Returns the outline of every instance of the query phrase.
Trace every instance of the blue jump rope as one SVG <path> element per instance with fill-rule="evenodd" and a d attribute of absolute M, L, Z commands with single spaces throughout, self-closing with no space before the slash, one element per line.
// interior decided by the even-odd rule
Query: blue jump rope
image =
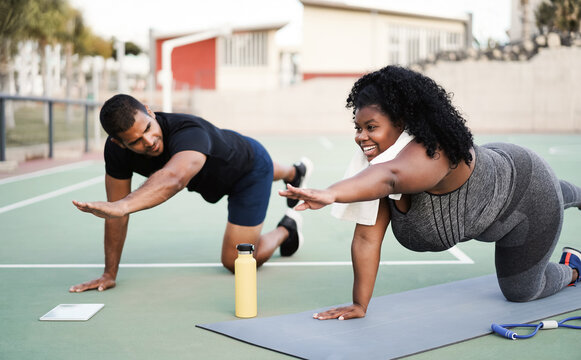
<path fill-rule="evenodd" d="M 503 324 L 501 325 L 493 323 L 491 326 L 492 330 L 501 336 L 514 340 L 519 339 L 525 339 L 533 337 L 537 333 L 539 329 L 554 329 L 560 327 L 570 328 L 575 329 L 581 329 L 581 326 L 578 326 L 566 324 L 566 322 L 574 320 L 581 320 L 581 315 L 576 317 L 571 317 L 564 319 L 560 321 L 552 320 L 548 320 L 541 322 L 537 324 Z M 519 335 L 515 332 L 508 329 L 509 328 L 513 328 L 515 327 L 530 327 L 535 328 L 532 333 L 525 335 Z"/>

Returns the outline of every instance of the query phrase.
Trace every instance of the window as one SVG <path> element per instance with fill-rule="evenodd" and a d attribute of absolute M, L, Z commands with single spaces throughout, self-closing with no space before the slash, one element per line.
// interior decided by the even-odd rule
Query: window
<path fill-rule="evenodd" d="M 427 53 L 429 55 L 433 55 L 437 54 L 440 50 L 440 32 L 432 29 L 427 31 L 428 46 Z"/>
<path fill-rule="evenodd" d="M 388 42 L 389 40 L 388 49 L 388 60 L 390 64 L 400 64 L 400 37 L 401 39 L 400 31 L 400 27 L 396 25 L 392 26 L 388 26 Z"/>
<path fill-rule="evenodd" d="M 409 27 L 407 30 L 407 52 L 408 54 L 407 59 L 407 63 L 410 64 L 418 62 L 420 59 L 420 31 L 426 31 L 422 29 Z"/>
<path fill-rule="evenodd" d="M 267 32 L 248 32 L 246 33 L 236 33 L 229 37 L 224 38 L 223 45 L 223 53 L 222 64 L 226 66 L 263 66 L 267 65 L 267 51 L 268 37 Z"/>
<path fill-rule="evenodd" d="M 389 24 L 387 26 L 387 38 L 388 42 L 387 51 L 387 59 L 390 64 L 398 64 L 403 66 L 407 66 L 425 59 L 426 57 L 435 55 L 441 51 L 449 51 L 458 50 L 463 48 L 463 40 L 464 34 L 460 32 L 454 32 L 446 31 L 434 28 L 427 28 L 416 26 Z"/>

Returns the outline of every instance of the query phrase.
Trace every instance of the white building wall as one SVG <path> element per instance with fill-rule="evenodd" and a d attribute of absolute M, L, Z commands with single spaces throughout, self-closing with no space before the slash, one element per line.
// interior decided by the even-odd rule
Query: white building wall
<path fill-rule="evenodd" d="M 493 132 L 581 132 L 581 48 L 545 49 L 530 61 L 524 62 L 479 61 L 441 62 L 429 67 L 425 73 L 453 95 L 453 102 L 465 117 L 469 128 L 476 133 Z M 263 133 L 354 134 L 351 111 L 345 108 L 345 100 L 357 78 L 319 78 L 275 90 L 227 91 L 195 90 L 192 112 L 206 118 L 222 128 L 228 128 L 251 134 Z"/>
<path fill-rule="evenodd" d="M 248 90 L 273 89 L 279 87 L 279 62 L 278 51 L 275 42 L 275 36 L 276 30 L 269 30 L 267 33 L 266 49 L 261 49 L 266 51 L 266 65 L 260 65 L 243 66 L 237 65 L 225 65 L 224 58 L 226 55 L 224 51 L 224 44 L 225 38 L 222 37 L 218 38 L 217 49 L 216 86 L 216 90 Z"/>
<path fill-rule="evenodd" d="M 512 131 L 521 132 L 556 132 L 581 131 L 581 48 L 570 48 L 544 49 L 528 62 L 476 62 L 472 61 L 456 62 L 441 62 L 427 70 L 425 74 L 432 78 L 450 92 L 454 94 L 453 101 L 466 117 L 468 126 L 474 130 L 484 132 Z"/>
<path fill-rule="evenodd" d="M 428 57 L 429 53 L 429 33 L 439 34 L 439 50 L 452 50 L 465 48 L 466 40 L 466 19 L 443 19 L 409 16 L 370 11 L 358 11 L 346 9 L 319 7 L 305 5 L 303 17 L 303 42 L 301 69 L 303 73 L 321 73 L 325 74 L 348 73 L 356 74 L 370 71 L 394 62 L 394 52 L 398 52 L 397 63 L 407 65 L 409 61 Z M 394 33 L 400 40 L 398 48 L 390 38 Z M 449 33 L 457 34 L 456 44 L 450 43 Z M 417 42 L 412 52 L 408 51 L 412 42 Z"/>
<path fill-rule="evenodd" d="M 303 16 L 303 43 L 301 68 L 303 72 L 324 73 L 355 73 L 371 69 L 379 62 L 378 55 L 374 48 L 377 36 L 373 31 L 376 27 L 370 15 L 365 13 L 355 13 L 347 10 L 322 8 L 305 6 Z"/>

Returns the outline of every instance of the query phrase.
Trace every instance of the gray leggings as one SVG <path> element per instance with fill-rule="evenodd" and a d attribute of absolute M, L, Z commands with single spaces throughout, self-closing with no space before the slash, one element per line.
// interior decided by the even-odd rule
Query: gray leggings
<path fill-rule="evenodd" d="M 517 170 L 515 190 L 507 209 L 498 221 L 508 224 L 511 228 L 500 240 L 496 241 L 495 260 L 498 280 L 501 290 L 508 300 L 521 302 L 528 301 L 552 295 L 564 288 L 571 282 L 572 270 L 569 266 L 548 262 L 558 242 L 563 220 L 563 212 L 565 208 L 581 206 L 581 188 L 562 180 L 557 179 L 548 164 L 533 152 L 520 147 L 503 144 L 500 148 L 510 154 Z M 496 144 L 491 144 L 491 149 Z"/>
<path fill-rule="evenodd" d="M 500 289 L 508 300 L 521 302 L 549 296 L 564 288 L 571 282 L 572 270 L 568 266 L 548 262 L 559 240 L 565 208 L 581 206 L 581 188 L 558 179 L 545 161 L 532 151 L 516 145 L 499 143 L 475 146 L 475 168 L 469 180 L 458 189 L 448 194 L 436 195 L 424 192 L 411 195 L 411 206 L 406 214 L 398 210 L 393 200 L 387 201 L 390 205 L 392 230 L 397 240 L 406 248 L 416 251 L 443 251 L 458 243 L 472 239 L 495 243 L 495 262 Z"/>

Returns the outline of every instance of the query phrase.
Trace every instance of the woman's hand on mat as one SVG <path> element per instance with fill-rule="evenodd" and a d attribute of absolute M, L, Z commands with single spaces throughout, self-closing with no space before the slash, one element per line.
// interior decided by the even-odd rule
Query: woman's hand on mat
<path fill-rule="evenodd" d="M 365 317 L 366 313 L 365 309 L 361 305 L 355 304 L 351 304 L 353 305 L 343 307 L 335 308 L 326 311 L 321 313 L 316 313 L 312 315 L 314 319 L 322 320 L 335 319 L 342 320 L 346 320 L 356 318 L 360 318 Z"/>
<path fill-rule="evenodd" d="M 69 290 L 69 292 L 83 292 L 87 290 L 97 289 L 99 291 L 103 291 L 115 287 L 116 283 L 114 278 L 107 274 L 103 274 L 100 278 L 93 280 L 77 285 L 72 286 Z"/>
<path fill-rule="evenodd" d="M 72 200 L 73 204 L 81 211 L 89 213 L 101 218 L 117 218 L 122 217 L 126 215 L 126 211 L 120 206 L 119 207 L 119 202 L 83 202 Z"/>
<path fill-rule="evenodd" d="M 299 188 L 294 187 L 287 183 L 287 190 L 279 190 L 279 195 L 288 198 L 302 200 L 303 202 L 295 207 L 294 209 L 299 211 L 309 209 L 316 210 L 333 203 L 335 200 L 334 194 L 328 190 L 323 190 Z"/>

